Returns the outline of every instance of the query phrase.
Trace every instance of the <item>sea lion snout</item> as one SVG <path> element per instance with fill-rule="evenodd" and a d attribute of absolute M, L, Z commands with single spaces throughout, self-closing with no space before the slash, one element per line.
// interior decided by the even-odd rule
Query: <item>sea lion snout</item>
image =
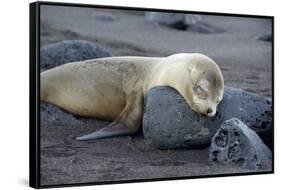
<path fill-rule="evenodd" d="M 208 108 L 206 112 L 206 114 L 208 117 L 212 117 L 215 116 L 216 112 L 216 107 L 215 109 L 209 108 Z"/>
<path fill-rule="evenodd" d="M 213 112 L 212 108 L 208 108 L 207 110 L 207 114 L 211 114 Z"/>

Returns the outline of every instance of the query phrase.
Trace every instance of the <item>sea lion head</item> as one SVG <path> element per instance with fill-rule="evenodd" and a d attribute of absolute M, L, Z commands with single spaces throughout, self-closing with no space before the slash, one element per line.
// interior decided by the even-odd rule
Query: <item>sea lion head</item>
<path fill-rule="evenodd" d="M 209 117 L 213 117 L 216 113 L 218 104 L 220 103 L 223 97 L 224 87 L 224 82 L 222 74 L 220 69 L 215 62 L 205 56 L 203 58 L 195 59 L 193 64 L 189 69 L 190 74 L 189 83 L 189 88 L 187 91 L 189 99 L 189 104 L 193 110 L 201 114 Z"/>

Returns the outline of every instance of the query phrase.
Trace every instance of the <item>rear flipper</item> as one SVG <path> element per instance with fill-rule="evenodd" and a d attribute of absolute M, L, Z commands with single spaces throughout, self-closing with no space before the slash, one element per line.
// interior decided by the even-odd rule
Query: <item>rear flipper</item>
<path fill-rule="evenodd" d="M 129 96 L 128 102 L 120 114 L 112 123 L 105 127 L 95 132 L 76 138 L 76 140 L 88 140 L 104 138 L 117 136 L 128 135 L 136 133 L 140 127 L 143 111 L 143 96 L 140 94 L 133 94 Z"/>
<path fill-rule="evenodd" d="M 115 136 L 119 136 L 132 134 L 136 131 L 131 130 L 123 124 L 121 123 L 112 122 L 112 123 L 108 125 L 108 126 L 101 129 L 95 132 L 86 135 L 80 136 L 82 137 L 77 137 L 76 140 L 89 140 L 103 138 L 111 137 Z"/>

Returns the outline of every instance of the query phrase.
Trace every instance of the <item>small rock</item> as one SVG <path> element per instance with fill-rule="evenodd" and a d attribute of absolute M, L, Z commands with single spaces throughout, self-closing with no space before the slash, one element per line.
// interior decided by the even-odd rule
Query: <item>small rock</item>
<path fill-rule="evenodd" d="M 175 90 L 169 87 L 158 86 L 151 89 L 145 97 L 145 105 L 143 119 L 143 133 L 145 138 L 150 140 L 159 148 L 193 148 L 204 147 L 209 145 L 213 136 L 222 123 L 226 120 L 234 117 L 238 118 L 244 122 L 266 140 L 270 147 L 272 143 L 272 112 L 271 101 L 259 96 L 235 88 L 225 87 L 224 97 L 217 110 L 216 116 L 211 118 L 202 116 L 192 110 L 181 95 Z"/>
<path fill-rule="evenodd" d="M 191 14 L 185 14 L 185 19 L 184 21 L 187 26 L 194 25 L 201 22 L 202 21 L 202 17 L 201 15 Z"/>
<path fill-rule="evenodd" d="M 41 70 L 46 70 L 66 63 L 90 59 L 106 57 L 111 56 L 107 51 L 100 47 L 95 43 L 87 41 L 81 40 L 67 40 L 65 41 L 48 45 L 45 46 L 40 49 L 40 64 Z"/>
<path fill-rule="evenodd" d="M 269 42 L 272 41 L 272 33 L 268 34 L 267 34 L 256 37 L 257 40 L 265 41 Z"/>
<path fill-rule="evenodd" d="M 200 15 L 186 14 L 174 13 L 156 12 L 145 12 L 145 20 L 152 22 L 154 22 L 168 26 L 176 29 L 185 30 L 189 24 L 195 24 L 200 21 L 201 21 L 201 17 Z"/>
<path fill-rule="evenodd" d="M 225 30 L 217 28 L 205 23 L 198 23 L 196 24 L 190 25 L 188 28 L 189 31 L 200 33 L 209 34 L 213 34 L 225 32 Z"/>
<path fill-rule="evenodd" d="M 201 15 L 191 14 L 171 13 L 157 12 L 145 12 L 145 20 L 152 22 L 154 22 L 171 27 L 176 29 L 183 30 L 187 30 L 193 32 L 209 34 L 212 34 L 224 32 L 224 30 L 214 27 L 209 24 L 205 23 L 202 21 L 202 17 Z"/>
<path fill-rule="evenodd" d="M 94 16 L 95 19 L 101 21 L 115 21 L 116 19 L 116 18 L 113 14 L 109 13 L 105 13 L 101 14 L 98 14 Z"/>
<path fill-rule="evenodd" d="M 240 167 L 244 169 L 256 170 L 263 169 L 271 169 L 272 158 L 272 154 L 270 150 L 266 146 L 257 134 L 245 124 L 237 118 L 232 118 L 232 119 L 225 121 L 218 130 L 215 135 L 212 139 L 211 145 L 209 151 L 210 161 L 215 164 L 222 165 L 232 165 Z"/>

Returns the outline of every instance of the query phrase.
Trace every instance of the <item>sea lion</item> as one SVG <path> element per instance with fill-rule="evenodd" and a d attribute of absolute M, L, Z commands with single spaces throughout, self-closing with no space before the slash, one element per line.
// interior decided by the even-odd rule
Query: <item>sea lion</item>
<path fill-rule="evenodd" d="M 75 115 L 87 117 L 92 117 L 104 119 L 113 120 L 111 124 L 93 133 L 76 138 L 79 140 L 85 140 L 116 136 L 132 134 L 136 132 L 140 127 L 143 111 L 144 97 L 151 87 L 158 86 L 169 86 L 177 90 L 184 98 L 190 107 L 196 112 L 203 115 L 211 117 L 215 115 L 218 103 L 222 100 L 224 88 L 224 80 L 220 69 L 215 62 L 205 55 L 194 53 L 190 54 L 186 53 L 180 53 L 165 57 L 136 57 L 132 56 L 101 58 L 77 62 L 68 63 L 41 73 L 41 79 L 40 100 L 54 104 Z"/>

